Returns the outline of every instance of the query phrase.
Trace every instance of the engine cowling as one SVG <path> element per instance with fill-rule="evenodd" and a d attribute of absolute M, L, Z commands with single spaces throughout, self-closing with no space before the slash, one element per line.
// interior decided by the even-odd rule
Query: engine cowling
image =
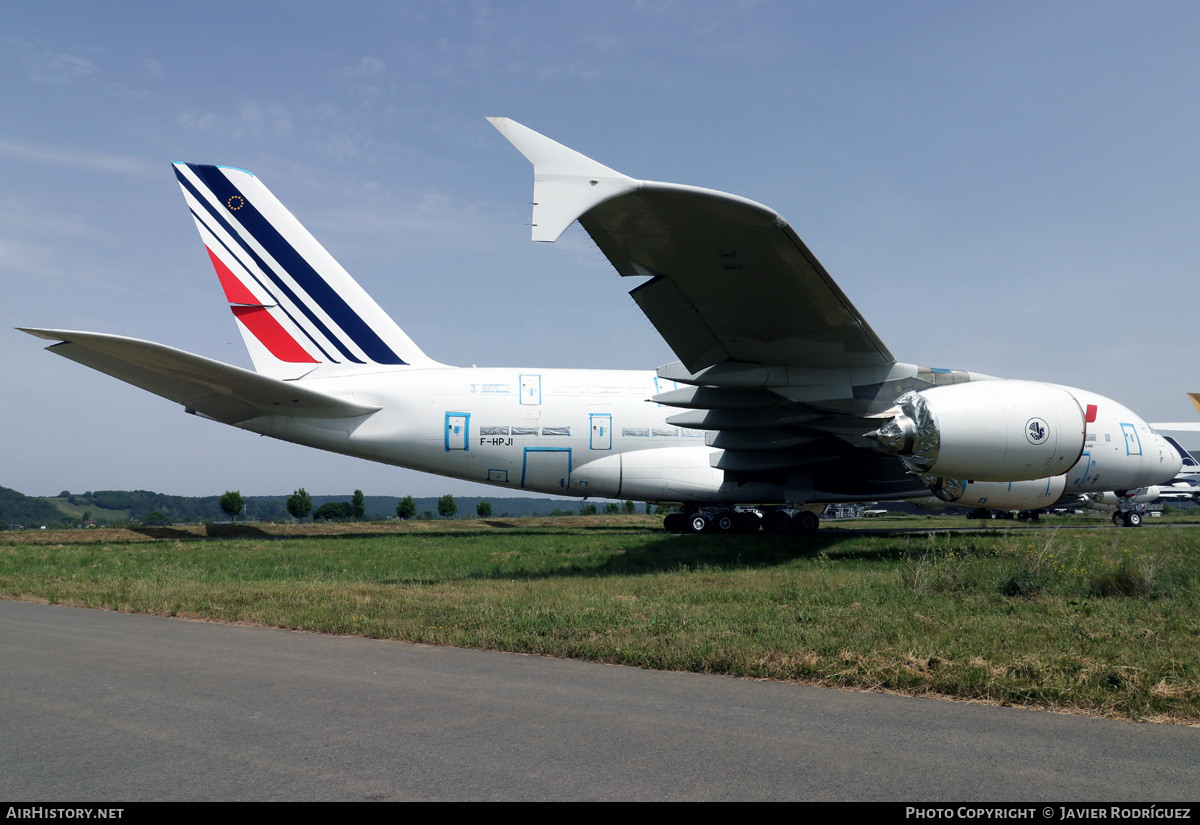
<path fill-rule="evenodd" d="M 907 393 L 898 399 L 894 416 L 875 432 L 868 434 L 886 451 L 899 456 L 908 470 L 916 474 L 985 481 L 1005 482 L 1052 478 L 1068 471 L 1083 452 L 1086 424 L 1084 410 L 1072 394 L 1060 386 L 1026 381 L 979 381 Z"/>
<path fill-rule="evenodd" d="M 1051 507 L 1062 498 L 1066 485 L 1065 474 L 1055 477 L 1032 480 L 1005 482 L 983 482 L 958 479 L 930 478 L 923 479 L 930 487 L 937 498 L 957 506 L 1001 510 L 1033 510 Z"/>

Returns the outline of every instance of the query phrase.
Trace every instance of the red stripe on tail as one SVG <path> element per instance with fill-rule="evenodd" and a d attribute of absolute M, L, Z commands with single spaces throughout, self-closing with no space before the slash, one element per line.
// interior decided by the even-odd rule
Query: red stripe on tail
<path fill-rule="evenodd" d="M 212 251 L 206 245 L 206 249 L 208 253 L 227 299 L 232 304 L 239 304 L 257 306 L 261 306 L 262 302 L 253 295 L 248 289 Z"/>
<path fill-rule="evenodd" d="M 234 314 L 268 350 L 273 356 L 282 361 L 293 363 L 318 363 L 279 323 L 270 313 L 267 308 L 259 306 L 235 306 L 230 307 Z"/>

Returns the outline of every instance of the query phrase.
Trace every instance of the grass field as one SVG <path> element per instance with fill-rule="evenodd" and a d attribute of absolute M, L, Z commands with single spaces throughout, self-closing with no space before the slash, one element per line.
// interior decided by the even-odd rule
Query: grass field
<path fill-rule="evenodd" d="M 1200 723 L 1200 531 L 1167 525 L 1133 530 L 1099 526 L 1082 529 L 999 529 L 963 536 L 825 528 L 814 538 L 755 536 L 668 536 L 656 517 L 607 517 L 299 526 L 244 526 L 0 533 L 0 596 L 126 611 L 583 659 L 601 662 L 967 699 L 1143 720 Z M 914 518 L 862 527 L 941 526 L 949 521 Z"/>

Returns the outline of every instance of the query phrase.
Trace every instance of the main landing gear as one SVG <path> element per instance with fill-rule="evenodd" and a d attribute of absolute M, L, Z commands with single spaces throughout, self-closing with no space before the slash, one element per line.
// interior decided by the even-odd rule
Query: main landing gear
<path fill-rule="evenodd" d="M 1013 519 L 1014 517 L 1011 512 L 996 510 L 987 510 L 986 507 L 967 512 L 966 519 L 987 519 L 994 520 Z"/>
<path fill-rule="evenodd" d="M 820 521 L 816 513 L 806 510 L 792 510 L 784 508 L 774 508 L 763 511 L 734 509 L 698 508 L 670 514 L 664 518 L 664 529 L 672 534 L 695 533 L 755 533 L 761 528 L 765 533 L 776 534 L 793 533 L 808 534 L 815 533 L 819 527 Z"/>

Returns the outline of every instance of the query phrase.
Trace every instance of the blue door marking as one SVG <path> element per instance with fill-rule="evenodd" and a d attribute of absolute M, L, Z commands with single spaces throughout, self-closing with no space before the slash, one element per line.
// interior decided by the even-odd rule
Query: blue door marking
<path fill-rule="evenodd" d="M 462 412 L 445 412 L 444 441 L 445 451 L 461 450 L 465 451 L 469 450 L 469 441 L 468 443 L 470 413 Z"/>
<path fill-rule="evenodd" d="M 611 450 L 612 446 L 611 421 L 611 414 L 589 414 L 590 426 L 590 448 L 594 450 Z"/>

